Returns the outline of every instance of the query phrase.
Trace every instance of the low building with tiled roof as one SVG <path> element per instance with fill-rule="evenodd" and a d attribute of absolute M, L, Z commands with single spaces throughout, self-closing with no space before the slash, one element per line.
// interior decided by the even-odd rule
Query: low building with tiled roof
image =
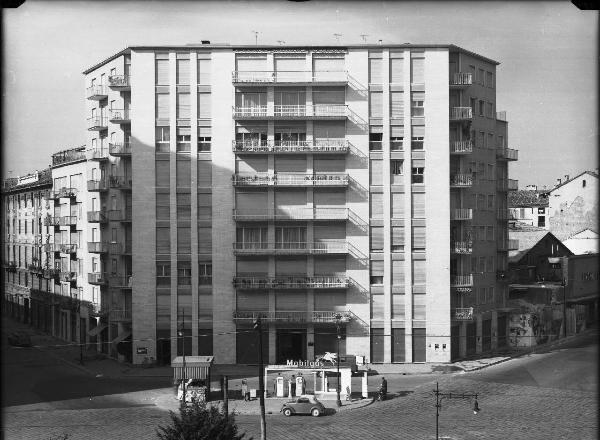
<path fill-rule="evenodd" d="M 548 195 L 546 190 L 538 190 L 535 186 L 531 189 L 513 191 L 508 194 L 509 221 L 511 225 L 517 222 L 529 225 L 547 228 L 547 225 Z"/>

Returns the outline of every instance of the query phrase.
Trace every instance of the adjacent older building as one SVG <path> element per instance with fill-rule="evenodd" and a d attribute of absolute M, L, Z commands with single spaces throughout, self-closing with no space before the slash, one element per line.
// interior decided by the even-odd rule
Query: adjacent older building
<path fill-rule="evenodd" d="M 518 223 L 525 225 L 534 226 L 548 229 L 549 226 L 547 221 L 548 209 L 548 192 L 545 190 L 538 190 L 536 186 L 528 186 L 525 190 L 521 190 L 510 192 L 508 196 L 509 215 L 510 217 L 509 226 Z"/>

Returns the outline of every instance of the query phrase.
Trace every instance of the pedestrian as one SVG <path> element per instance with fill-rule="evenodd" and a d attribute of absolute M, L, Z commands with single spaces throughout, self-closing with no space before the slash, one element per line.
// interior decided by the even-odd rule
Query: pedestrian
<path fill-rule="evenodd" d="M 294 397 L 296 394 L 296 384 L 295 375 L 292 375 L 291 380 L 291 396 L 289 397 Z"/>
<path fill-rule="evenodd" d="M 246 379 L 242 379 L 241 386 L 241 390 L 244 401 L 249 401 L 250 399 L 250 395 Z"/>

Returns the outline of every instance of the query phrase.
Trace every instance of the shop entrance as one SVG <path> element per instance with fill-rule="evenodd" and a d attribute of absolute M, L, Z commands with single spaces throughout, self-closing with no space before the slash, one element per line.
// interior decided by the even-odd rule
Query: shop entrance
<path fill-rule="evenodd" d="M 306 360 L 306 329 L 277 329 L 276 351 L 277 355 L 276 359 L 276 363 L 285 365 L 288 360 Z"/>

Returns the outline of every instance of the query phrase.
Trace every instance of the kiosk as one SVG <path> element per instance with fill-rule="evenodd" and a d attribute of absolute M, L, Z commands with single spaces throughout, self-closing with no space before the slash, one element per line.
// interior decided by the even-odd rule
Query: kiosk
<path fill-rule="evenodd" d="M 183 380 L 185 377 L 186 387 L 186 401 L 196 398 L 202 401 L 207 401 L 210 394 L 210 371 L 213 361 L 213 356 L 185 356 L 185 371 L 184 368 L 184 360 L 182 356 L 178 356 L 172 360 L 171 365 L 174 371 L 174 381 L 178 386 L 178 399 L 183 400 Z"/>

